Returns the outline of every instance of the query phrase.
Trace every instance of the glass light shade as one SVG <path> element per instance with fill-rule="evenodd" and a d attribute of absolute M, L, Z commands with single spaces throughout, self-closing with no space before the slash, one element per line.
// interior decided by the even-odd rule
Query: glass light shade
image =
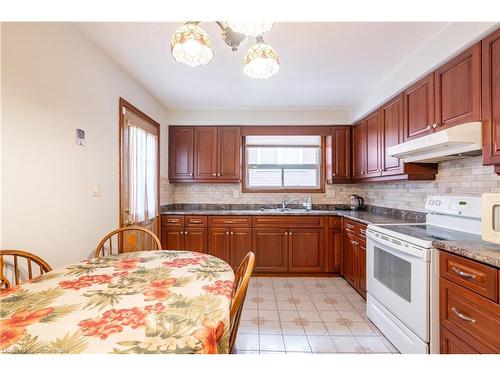
<path fill-rule="evenodd" d="M 244 22 L 228 21 L 227 24 L 233 31 L 249 36 L 256 37 L 261 35 L 265 33 L 270 30 L 273 26 L 274 22 L 267 22 L 263 21 L 259 22 Z"/>
<path fill-rule="evenodd" d="M 193 67 L 206 64 L 211 61 L 214 55 L 212 41 L 206 32 L 196 24 L 192 23 L 187 23 L 176 30 L 171 41 L 171 52 L 175 60 L 186 65 Z"/>
<path fill-rule="evenodd" d="M 279 59 L 277 54 L 273 47 L 263 42 L 259 42 L 250 48 L 245 55 L 243 71 L 250 79 L 267 79 L 276 74 L 280 68 Z"/>

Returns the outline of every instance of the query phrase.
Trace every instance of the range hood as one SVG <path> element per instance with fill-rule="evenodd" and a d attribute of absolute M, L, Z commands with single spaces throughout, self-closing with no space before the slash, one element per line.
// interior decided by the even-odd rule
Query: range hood
<path fill-rule="evenodd" d="M 425 136 L 387 148 L 388 155 L 394 157 L 401 159 L 405 162 L 433 163 L 481 154 L 482 144 L 482 139 L 481 122 L 472 122 L 459 125 Z"/>

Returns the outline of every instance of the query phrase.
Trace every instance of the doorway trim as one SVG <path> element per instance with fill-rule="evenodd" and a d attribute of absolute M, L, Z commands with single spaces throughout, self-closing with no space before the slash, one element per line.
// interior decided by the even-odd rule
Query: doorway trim
<path fill-rule="evenodd" d="M 157 177 L 158 175 L 157 184 L 157 211 L 160 216 L 160 151 L 161 139 L 160 141 L 161 133 L 161 127 L 160 123 L 156 121 L 140 110 L 122 97 L 119 97 L 119 140 L 118 138 L 119 145 L 119 197 L 119 228 L 124 227 L 123 218 L 121 214 L 123 208 L 122 193 L 122 168 L 123 146 L 122 141 L 124 122 L 124 113 L 123 109 L 128 110 L 157 128 L 158 135 L 157 140 Z M 157 231 L 160 236 L 161 225 L 158 223 Z"/>

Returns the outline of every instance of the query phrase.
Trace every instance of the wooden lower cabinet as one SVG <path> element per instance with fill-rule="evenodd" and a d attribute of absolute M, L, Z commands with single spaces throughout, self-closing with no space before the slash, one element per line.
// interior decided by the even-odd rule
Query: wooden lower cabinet
<path fill-rule="evenodd" d="M 290 229 L 288 233 L 289 239 L 289 272 L 322 272 L 324 268 L 324 229 Z"/>
<path fill-rule="evenodd" d="M 207 228 L 192 228 L 184 230 L 184 245 L 183 249 L 203 253 L 207 253 Z"/>
<path fill-rule="evenodd" d="M 178 227 L 176 228 L 167 228 L 163 227 L 162 230 L 161 236 L 162 248 L 166 250 L 184 250 L 184 241 L 183 228 Z"/>
<path fill-rule="evenodd" d="M 247 253 L 252 250 L 252 232 L 251 228 L 235 228 L 231 230 L 231 240 L 230 238 L 231 245 L 231 249 L 230 264 L 234 267 L 232 268 L 237 268 Z"/>
<path fill-rule="evenodd" d="M 366 297 L 366 244 L 361 242 L 360 243 L 358 249 L 358 278 L 357 282 L 360 290 L 362 294 Z"/>
<path fill-rule="evenodd" d="M 500 353 L 500 307 L 497 289 L 499 269 L 468 259 L 441 251 L 440 256 L 440 329 L 441 341 L 440 345 L 441 353 L 452 354 L 475 353 Z M 493 293 L 488 292 L 493 288 Z"/>
<path fill-rule="evenodd" d="M 209 228 L 208 239 L 208 253 L 225 261 L 231 265 L 231 243 L 230 232 L 229 228 Z"/>
<path fill-rule="evenodd" d="M 352 221 L 353 220 L 344 219 L 342 259 L 342 271 L 341 273 L 351 286 L 357 290 L 366 299 L 366 225 Z"/>
<path fill-rule="evenodd" d="M 345 233 L 344 234 L 343 257 L 343 276 L 351 285 L 355 285 L 357 277 L 357 267 L 354 266 L 357 264 L 357 255 L 358 249 L 356 245 L 355 236 Z"/>
<path fill-rule="evenodd" d="M 288 239 L 287 230 L 284 228 L 259 228 L 253 230 L 253 247 L 256 259 L 255 264 L 255 272 L 261 272 L 265 273 L 270 272 L 286 272 L 288 269 Z"/>

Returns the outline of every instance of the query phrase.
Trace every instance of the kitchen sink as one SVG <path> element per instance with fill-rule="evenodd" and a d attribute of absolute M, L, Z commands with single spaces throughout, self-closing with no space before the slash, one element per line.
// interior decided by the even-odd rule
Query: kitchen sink
<path fill-rule="evenodd" d="M 307 210 L 302 208 L 262 208 L 259 210 L 263 212 L 276 213 L 303 213 L 307 212 Z"/>

